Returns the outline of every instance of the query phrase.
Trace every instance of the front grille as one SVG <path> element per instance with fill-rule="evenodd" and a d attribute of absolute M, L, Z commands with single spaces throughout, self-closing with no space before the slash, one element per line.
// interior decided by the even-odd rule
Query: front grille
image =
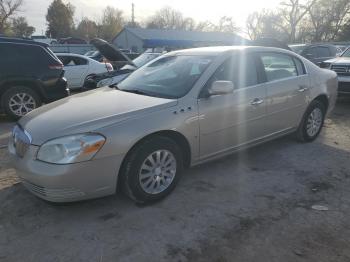
<path fill-rule="evenodd" d="M 26 180 L 22 179 L 22 182 L 25 187 L 30 191 L 39 196 L 46 198 L 50 200 L 61 200 L 78 198 L 84 196 L 85 194 L 81 191 L 77 189 L 72 188 L 56 189 L 43 187 L 32 183 Z"/>
<path fill-rule="evenodd" d="M 27 132 L 17 125 L 16 125 L 13 130 L 13 140 L 14 146 L 16 153 L 19 157 L 23 158 L 29 147 L 31 143 L 31 138 L 29 134 Z"/>
<path fill-rule="evenodd" d="M 338 75 L 343 76 L 350 76 L 350 65 L 332 65 L 331 68 L 331 70 L 335 71 Z"/>

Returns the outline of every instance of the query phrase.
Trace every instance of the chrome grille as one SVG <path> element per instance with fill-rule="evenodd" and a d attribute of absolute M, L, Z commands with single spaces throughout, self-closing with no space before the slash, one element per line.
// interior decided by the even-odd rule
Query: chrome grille
<path fill-rule="evenodd" d="M 29 134 L 27 132 L 17 125 L 16 125 L 13 130 L 13 143 L 16 153 L 18 156 L 23 158 L 29 147 L 31 143 L 31 138 Z"/>
<path fill-rule="evenodd" d="M 350 75 L 350 65 L 332 65 L 331 68 L 331 70 L 335 71 L 338 75 Z"/>

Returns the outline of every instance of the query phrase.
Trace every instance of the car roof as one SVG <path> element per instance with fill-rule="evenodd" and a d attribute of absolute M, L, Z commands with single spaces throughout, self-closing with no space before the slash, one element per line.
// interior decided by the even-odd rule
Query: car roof
<path fill-rule="evenodd" d="M 45 43 L 37 42 L 33 40 L 29 39 L 14 38 L 6 37 L 0 37 L 0 43 L 10 43 L 23 44 L 27 44 L 41 46 L 47 48 L 49 45 Z"/>
<path fill-rule="evenodd" d="M 236 51 L 251 50 L 251 51 L 270 52 L 274 51 L 277 52 L 283 52 L 289 54 L 295 54 L 295 53 L 285 49 L 273 47 L 251 46 L 216 46 L 214 47 L 205 47 L 189 49 L 173 51 L 168 53 L 168 54 L 173 55 L 204 55 L 215 56 L 228 52 Z"/>

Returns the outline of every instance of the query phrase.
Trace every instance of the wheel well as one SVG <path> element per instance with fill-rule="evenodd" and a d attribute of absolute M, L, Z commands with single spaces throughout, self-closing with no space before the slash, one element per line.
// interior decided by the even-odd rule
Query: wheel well
<path fill-rule="evenodd" d="M 320 95 L 313 100 L 315 100 L 319 101 L 325 105 L 327 111 L 329 103 L 327 96 L 323 94 L 324 95 Z"/>
<path fill-rule="evenodd" d="M 191 162 L 191 150 L 190 145 L 187 139 L 180 133 L 176 131 L 166 130 L 162 131 L 159 131 L 148 135 L 144 137 L 135 144 L 129 151 L 127 155 L 128 157 L 129 152 L 130 152 L 141 143 L 146 140 L 152 137 L 160 136 L 169 138 L 173 140 L 176 144 L 178 144 L 183 154 L 185 167 L 189 167 Z M 126 156 L 125 159 L 127 158 Z"/>
<path fill-rule="evenodd" d="M 1 98 L 1 97 L 6 91 L 15 86 L 24 86 L 32 88 L 39 96 L 41 100 L 42 99 L 43 100 L 44 98 L 40 90 L 36 85 L 36 84 L 32 82 L 20 81 L 12 81 L 10 82 L 6 82 L 1 84 L 0 87 L 0 100 Z"/>
<path fill-rule="evenodd" d="M 169 138 L 179 145 L 184 157 L 184 165 L 185 167 L 189 167 L 191 162 L 191 150 L 190 145 L 187 139 L 180 133 L 175 131 L 167 130 L 163 130 L 165 131 L 161 131 L 150 134 L 146 136 L 141 139 L 136 143 L 133 146 L 128 152 L 125 157 L 120 168 L 119 173 L 120 174 L 123 170 L 124 170 L 126 161 L 130 153 L 140 144 L 144 141 L 152 137 L 155 137 L 160 136 Z M 118 189 L 121 185 L 122 177 L 119 175 L 118 178 L 117 187 Z"/>

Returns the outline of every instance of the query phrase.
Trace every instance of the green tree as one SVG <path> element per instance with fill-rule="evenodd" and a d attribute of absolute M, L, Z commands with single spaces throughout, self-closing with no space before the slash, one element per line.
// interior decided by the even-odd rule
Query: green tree
<path fill-rule="evenodd" d="M 53 1 L 48 8 L 46 18 L 48 26 L 46 34 L 54 38 L 58 38 L 67 37 L 71 35 L 74 29 L 74 22 L 73 18 L 75 9 L 70 3 L 65 4 L 62 0 L 53 0 Z"/>
<path fill-rule="evenodd" d="M 0 33 L 6 33 L 7 29 L 8 31 L 11 23 L 10 22 L 10 21 L 12 17 L 16 15 L 20 8 L 23 4 L 23 0 L 0 0 Z"/>
<path fill-rule="evenodd" d="M 123 11 L 119 10 L 119 9 L 108 6 L 104 9 L 102 17 L 101 22 L 99 25 L 99 29 L 98 36 L 108 41 L 111 41 L 122 29 L 124 25 Z"/>
<path fill-rule="evenodd" d="M 89 40 L 94 38 L 98 36 L 98 26 L 95 21 L 90 20 L 87 18 L 83 18 L 78 25 L 76 29 L 75 35 L 82 38 Z"/>
<path fill-rule="evenodd" d="M 29 25 L 25 17 L 16 17 L 18 18 L 14 18 L 12 22 L 12 27 L 11 29 L 14 36 L 21 37 L 29 37 L 35 32 L 35 28 L 33 26 L 29 26 Z"/>

